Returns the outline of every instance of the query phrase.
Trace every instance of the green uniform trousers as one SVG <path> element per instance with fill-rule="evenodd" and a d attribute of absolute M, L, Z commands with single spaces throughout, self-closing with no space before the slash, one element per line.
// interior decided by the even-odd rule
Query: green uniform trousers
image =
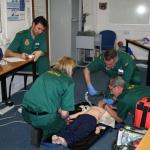
<path fill-rule="evenodd" d="M 55 113 L 51 114 L 39 115 L 35 115 L 28 112 L 23 108 L 22 115 L 24 120 L 28 123 L 32 125 L 33 127 L 42 129 L 43 131 L 43 137 L 44 139 L 47 138 L 48 135 L 50 134 L 54 134 L 58 132 L 61 128 L 65 127 L 65 123 L 63 119 L 61 118 L 59 114 Z"/>

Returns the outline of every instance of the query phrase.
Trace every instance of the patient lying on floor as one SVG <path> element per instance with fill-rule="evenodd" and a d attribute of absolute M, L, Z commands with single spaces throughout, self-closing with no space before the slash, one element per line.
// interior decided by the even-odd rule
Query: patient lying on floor
<path fill-rule="evenodd" d="M 100 106 L 92 106 L 88 108 L 88 109 L 81 112 L 76 113 L 68 117 L 69 121 L 73 119 L 75 119 L 74 121 L 65 128 L 60 131 L 57 135 L 53 135 L 52 138 L 52 143 L 55 144 L 60 144 L 66 147 L 70 147 L 77 143 L 78 142 L 82 140 L 93 132 L 95 131 L 96 134 L 99 134 L 101 129 L 101 126 L 97 126 L 97 121 L 100 120 L 106 111 L 102 106 L 103 105 L 98 105 Z"/>

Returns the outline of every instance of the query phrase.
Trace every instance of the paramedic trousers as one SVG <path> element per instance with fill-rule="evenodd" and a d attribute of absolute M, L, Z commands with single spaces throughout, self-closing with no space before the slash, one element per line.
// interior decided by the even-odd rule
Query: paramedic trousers
<path fill-rule="evenodd" d="M 35 128 L 37 128 L 42 129 L 43 133 L 43 139 L 48 138 L 46 137 L 50 134 L 56 134 L 60 129 L 65 127 L 65 123 L 63 119 L 61 119 L 60 115 L 58 113 L 54 113 L 50 114 L 48 113 L 44 115 L 45 114 L 39 115 L 41 114 L 37 115 L 39 114 L 33 114 L 33 111 L 32 113 L 23 108 L 22 114 L 24 121 L 25 121 L 29 124 L 30 124 Z"/>
<path fill-rule="evenodd" d="M 76 118 L 74 122 L 73 120 L 73 123 L 69 125 L 65 128 L 61 130 L 58 134 L 58 136 L 63 137 L 66 141 L 68 145 L 68 147 L 71 147 L 72 146 L 81 140 L 82 140 L 86 137 L 96 129 L 96 122 L 97 124 L 96 118 L 92 116 L 87 114 L 82 114 L 84 115 L 80 115 L 77 119 Z"/>

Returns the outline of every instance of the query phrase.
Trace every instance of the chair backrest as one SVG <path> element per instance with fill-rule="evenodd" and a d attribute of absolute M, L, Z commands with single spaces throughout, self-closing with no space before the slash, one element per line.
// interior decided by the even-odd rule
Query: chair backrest
<path fill-rule="evenodd" d="M 100 40 L 100 50 L 105 50 L 114 48 L 116 37 L 116 33 L 114 31 L 108 30 L 104 30 L 105 31 L 101 31 L 99 34 Z"/>

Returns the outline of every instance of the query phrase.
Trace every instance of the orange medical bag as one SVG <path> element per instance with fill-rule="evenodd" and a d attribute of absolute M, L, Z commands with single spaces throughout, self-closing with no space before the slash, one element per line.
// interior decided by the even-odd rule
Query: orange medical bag
<path fill-rule="evenodd" d="M 150 98 L 148 97 L 143 97 L 142 99 L 137 102 L 135 111 L 134 126 L 138 128 L 142 127 L 146 128 L 150 128 Z"/>

